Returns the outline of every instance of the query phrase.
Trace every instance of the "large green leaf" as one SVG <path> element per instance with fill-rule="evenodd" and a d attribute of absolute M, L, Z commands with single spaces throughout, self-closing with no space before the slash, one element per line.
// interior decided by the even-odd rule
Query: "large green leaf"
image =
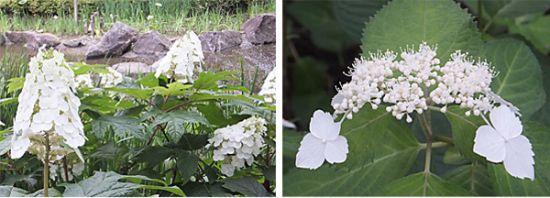
<path fill-rule="evenodd" d="M 448 180 L 449 182 L 457 184 L 461 186 L 469 191 L 474 194 L 482 196 L 489 196 L 493 195 L 493 191 L 487 170 L 485 164 L 480 164 L 477 162 L 467 165 L 461 166 L 452 170 L 445 174 L 444 178 Z"/>
<path fill-rule="evenodd" d="M 75 184 L 65 184 L 65 190 L 62 196 L 79 197 L 112 197 L 123 196 L 127 195 L 131 193 L 141 185 L 136 184 L 123 182 L 119 182 L 124 176 L 118 174 L 113 172 L 96 172 L 93 176 L 89 178 L 79 182 Z"/>
<path fill-rule="evenodd" d="M 125 138 L 130 135 L 136 138 L 144 140 L 147 139 L 143 132 L 144 127 L 141 125 L 139 120 L 137 119 L 125 116 L 104 116 L 92 121 L 92 131 L 96 136 L 100 137 L 104 137 L 106 132 L 112 129 L 115 135 L 121 138 Z"/>
<path fill-rule="evenodd" d="M 493 65 L 495 70 L 498 74 L 492 81 L 491 88 L 495 93 L 512 103 L 519 108 L 524 118 L 528 118 L 543 106 L 546 95 L 543 88 L 542 74 L 540 66 L 536 58 L 527 45 L 520 41 L 512 39 L 498 39 L 487 42 L 480 52 L 480 56 L 484 58 Z"/>
<path fill-rule="evenodd" d="M 334 15 L 338 22 L 342 27 L 345 32 L 355 41 L 360 41 L 362 35 L 363 29 L 368 18 L 374 15 L 381 7 L 389 1 L 387 0 L 371 0 L 367 1 L 363 0 L 348 0 L 344 1 L 333 1 L 333 9 Z"/>
<path fill-rule="evenodd" d="M 510 30 L 512 33 L 516 33 L 520 34 L 528 40 L 542 53 L 546 54 L 550 52 L 550 37 L 547 35 L 550 35 L 550 16 L 546 16 L 542 17 L 539 17 L 534 20 L 524 24 L 514 24 L 510 26 Z"/>
<path fill-rule="evenodd" d="M 349 146 L 348 159 L 342 164 L 330 165 L 326 163 L 317 170 L 291 169 L 284 175 L 284 194 L 290 196 L 308 196 L 319 195 L 327 196 L 331 195 L 344 196 L 371 195 L 377 192 L 385 185 L 398 178 L 402 177 L 409 171 L 415 160 L 420 147 L 403 121 L 398 121 L 381 107 L 377 110 L 373 110 L 368 107 L 364 107 L 350 120 L 345 121 L 342 126 L 341 134 L 347 138 Z"/>
<path fill-rule="evenodd" d="M 380 50 L 383 51 L 388 50 L 399 51 L 408 46 L 417 46 L 422 42 L 427 42 L 430 46 L 437 45 L 437 49 L 438 57 L 444 62 L 449 58 L 450 54 L 457 50 L 468 51 L 473 51 L 479 47 L 482 43 L 480 36 L 469 14 L 453 1 L 449 0 L 420 0 L 416 1 L 404 0 L 394 0 L 388 4 L 375 15 L 373 19 L 368 22 L 365 28 L 362 43 L 363 56 L 369 57 L 369 53 L 375 53 Z"/>
<path fill-rule="evenodd" d="M 233 192 L 237 192 L 249 197 L 265 197 L 272 196 L 258 181 L 258 180 L 253 177 L 241 177 L 243 178 L 233 179 L 229 179 L 225 180 L 225 184 L 222 186 L 225 188 L 232 191 Z"/>
<path fill-rule="evenodd" d="M 16 187 L 8 186 L 0 186 L 0 197 L 21 197 L 26 195 L 27 193 L 28 192 L 24 190 Z"/>
<path fill-rule="evenodd" d="M 484 160 L 478 155 L 473 152 L 473 148 L 475 133 L 478 127 L 485 124 L 481 117 L 470 115 L 472 116 L 466 116 L 465 113 L 468 109 L 462 109 L 457 106 L 452 106 L 447 109 L 446 115 L 449 120 L 451 124 L 453 140 L 454 144 L 459 151 L 465 156 L 472 160 Z"/>
<path fill-rule="evenodd" d="M 448 182 L 442 179 L 438 176 L 430 173 L 426 174 L 423 172 L 413 174 L 395 181 L 388 185 L 384 189 L 384 194 L 391 196 L 465 196 L 472 195 L 468 191 L 457 185 Z"/>
<path fill-rule="evenodd" d="M 184 125 L 187 124 L 198 124 L 209 125 L 209 122 L 200 113 L 189 111 L 177 110 L 169 112 L 160 114 L 155 118 L 154 125 L 166 124 L 166 129 L 168 133 L 172 138 L 176 138 L 180 136 L 185 133 L 186 129 Z"/>
<path fill-rule="evenodd" d="M 524 179 L 524 180 L 515 178 L 507 173 L 502 163 L 497 164 L 489 163 L 488 168 L 489 174 L 493 183 L 493 188 L 497 195 L 506 196 L 539 196 L 543 195 L 546 196 L 550 195 L 550 135 L 550 129 L 538 123 L 532 122 L 528 122 L 524 124 L 524 130 L 523 134 L 529 139 L 532 144 L 533 150 L 535 154 L 535 180 Z"/>
<path fill-rule="evenodd" d="M 177 153 L 177 157 L 176 164 L 182 178 L 183 185 L 184 184 L 188 181 L 190 177 L 196 173 L 198 169 L 199 157 L 194 154 L 190 152 L 184 151 Z"/>

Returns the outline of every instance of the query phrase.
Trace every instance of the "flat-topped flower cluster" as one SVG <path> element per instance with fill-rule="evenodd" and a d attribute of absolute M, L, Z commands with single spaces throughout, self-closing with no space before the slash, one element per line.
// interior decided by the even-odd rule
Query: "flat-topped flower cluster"
<path fill-rule="evenodd" d="M 240 122 L 234 125 L 218 129 L 214 132 L 214 136 L 209 141 L 209 145 L 206 146 L 215 148 L 213 157 L 214 161 L 225 161 L 221 166 L 222 173 L 228 176 L 232 176 L 235 170 L 239 170 L 248 165 L 252 165 L 255 157 L 261 153 L 261 150 L 264 146 L 263 136 L 267 130 L 265 119 L 257 117 L 251 117 Z"/>
<path fill-rule="evenodd" d="M 443 106 L 442 111 L 446 111 L 446 105 L 457 104 L 464 108 L 468 108 L 476 115 L 490 111 L 494 106 L 494 102 L 489 96 L 491 79 L 495 76 L 492 67 L 485 61 L 474 61 L 468 58 L 466 53 L 457 51 L 451 55 L 451 59 L 441 66 L 440 61 L 436 56 L 436 49 L 422 42 L 417 51 L 409 49 L 404 51 L 398 56 L 395 52 L 391 51 L 371 55 L 369 59 L 362 57 L 356 60 L 351 69 L 351 82 L 344 84 L 332 103 L 336 114 L 347 114 L 348 118 L 353 118 L 352 114 L 358 111 L 368 102 L 374 110 L 381 104 L 387 105 L 386 110 L 398 119 L 405 117 L 407 122 L 412 122 L 410 114 L 414 112 L 421 113 L 426 110 L 431 103 Z M 468 116 L 471 111 L 467 111 Z"/>
<path fill-rule="evenodd" d="M 75 77 L 73 72 L 64 59 L 63 54 L 54 50 L 46 50 L 42 47 L 38 52 L 37 56 L 32 58 L 29 64 L 30 73 L 27 74 L 23 88 L 18 100 L 19 102 L 13 129 L 14 133 L 11 148 L 11 158 L 20 158 L 28 149 L 30 153 L 36 154 L 44 161 L 54 161 L 73 151 L 64 147 L 64 144 L 75 150 L 80 146 L 84 145 L 86 139 L 83 130 L 83 125 L 80 118 L 78 110 L 81 103 L 78 97 L 74 95 L 75 89 Z M 44 159 L 46 145 L 49 145 L 51 151 L 49 160 Z"/>

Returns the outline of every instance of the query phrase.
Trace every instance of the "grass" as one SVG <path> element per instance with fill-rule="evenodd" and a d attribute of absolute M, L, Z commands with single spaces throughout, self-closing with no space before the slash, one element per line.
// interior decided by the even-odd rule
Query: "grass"
<path fill-rule="evenodd" d="M 8 93 L 7 88 L 8 80 L 15 77 L 19 77 L 24 76 L 27 71 L 27 66 L 29 59 L 26 55 L 18 54 L 13 54 L 5 51 L 0 60 L 0 99 L 15 97 L 19 93 Z M 17 104 L 10 104 L 8 105 L 0 106 L 0 120 L 4 122 L 7 126 L 11 126 L 17 109 Z"/>
<path fill-rule="evenodd" d="M 102 14 L 105 24 L 101 32 L 106 32 L 114 22 L 122 22 L 143 31 L 150 30 L 155 30 L 168 35 L 179 35 L 188 30 L 192 30 L 198 33 L 206 31 L 217 31 L 225 29 L 235 30 L 239 30 L 241 25 L 250 17 L 262 13 L 271 12 L 275 12 L 275 0 L 268 3 L 252 2 L 247 10 L 234 13 L 228 13 L 223 11 L 213 10 L 208 10 L 201 12 L 192 12 L 190 8 L 191 1 L 158 0 L 156 1 L 150 1 L 145 4 L 134 4 L 128 1 L 106 1 L 96 9 Z M 70 13 L 60 13 L 55 16 L 32 16 L 24 14 L 8 14 L 0 11 L 0 30 L 22 31 L 27 30 L 42 31 L 62 35 L 79 35 L 84 33 L 84 21 L 75 22 Z M 87 10 L 80 10 L 80 19 L 88 18 L 93 11 L 88 8 Z M 99 28 L 99 20 L 96 20 L 96 28 Z M 152 19 L 147 18 L 152 15 Z M 160 3 L 160 6 L 155 3 Z"/>

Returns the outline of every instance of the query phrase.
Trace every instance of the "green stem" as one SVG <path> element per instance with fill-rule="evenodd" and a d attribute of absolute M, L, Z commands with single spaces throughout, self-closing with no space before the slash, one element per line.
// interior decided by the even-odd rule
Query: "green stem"
<path fill-rule="evenodd" d="M 43 191 L 44 197 L 48 197 L 49 181 L 49 157 L 50 147 L 49 136 L 47 132 L 45 134 L 45 154 L 44 159 L 43 184 Z"/>
<path fill-rule="evenodd" d="M 432 141 L 431 146 L 432 149 L 445 147 L 450 145 L 452 145 L 446 142 L 433 142 Z M 422 149 L 426 149 L 428 148 L 427 143 L 421 143 L 419 144 L 421 148 Z"/>
<path fill-rule="evenodd" d="M 424 176 L 423 195 L 425 196 L 427 192 L 427 188 L 428 178 L 430 174 L 431 159 L 432 147 L 432 137 L 433 135 L 431 127 L 431 116 L 429 111 L 427 112 L 426 112 L 420 116 L 421 125 L 423 129 L 425 132 L 426 138 L 425 136 L 426 142 L 426 150 L 425 159 Z"/>

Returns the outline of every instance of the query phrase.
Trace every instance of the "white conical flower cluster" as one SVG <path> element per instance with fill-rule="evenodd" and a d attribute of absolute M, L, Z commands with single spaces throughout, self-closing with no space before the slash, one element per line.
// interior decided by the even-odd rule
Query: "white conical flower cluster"
<path fill-rule="evenodd" d="M 50 160 L 60 159 L 63 156 L 71 152 L 71 149 L 66 149 L 65 144 L 74 149 L 85 144 L 85 137 L 83 131 L 83 126 L 78 112 L 80 104 L 79 98 L 74 95 L 74 89 L 75 85 L 74 74 L 70 68 L 64 60 L 63 54 L 53 50 L 46 50 L 42 47 L 38 52 L 37 56 L 32 58 L 29 64 L 30 73 L 26 74 L 26 79 L 21 93 L 18 100 L 19 102 L 13 129 L 14 133 L 11 146 L 11 158 L 20 158 L 28 149 L 30 153 L 38 155 L 40 159 L 44 160 L 45 142 L 49 141 L 52 158 Z"/>
<path fill-rule="evenodd" d="M 173 77 L 177 80 L 183 83 L 193 83 L 193 76 L 195 72 L 201 72 L 204 56 L 202 50 L 201 42 L 198 37 L 193 31 L 189 31 L 182 38 L 177 40 L 172 46 L 166 56 L 162 58 L 158 61 L 153 64 L 152 67 L 157 69 L 155 75 L 157 78 L 162 74 L 166 75 L 169 78 Z"/>
<path fill-rule="evenodd" d="M 239 170 L 247 165 L 252 165 L 254 161 L 254 157 L 260 154 L 264 144 L 263 137 L 267 130 L 265 119 L 257 117 L 251 117 L 236 124 L 223 128 L 217 129 L 214 133 L 214 137 L 210 138 L 208 147 L 213 147 L 215 148 L 213 157 L 214 161 L 224 161 L 221 167 L 222 173 L 228 176 L 233 176 L 235 170 Z"/>
<path fill-rule="evenodd" d="M 268 103 L 275 104 L 277 90 L 276 77 L 276 68 L 274 68 L 268 75 L 265 80 L 261 90 L 260 89 L 259 95 L 264 97 L 265 101 Z"/>
<path fill-rule="evenodd" d="M 370 59 L 361 58 L 356 60 L 351 70 L 351 82 L 344 84 L 338 94 L 334 97 L 332 104 L 337 114 L 345 113 L 348 119 L 352 119 L 352 114 L 360 110 L 364 104 L 369 103 L 374 110 L 382 103 L 387 104 L 386 110 L 398 119 L 405 117 L 407 122 L 413 122 L 410 114 L 414 112 L 421 113 L 427 109 L 431 101 L 436 104 L 443 105 L 443 112 L 448 104 L 459 104 L 464 108 L 470 108 L 477 115 L 481 112 L 486 112 L 494 106 L 492 101 L 489 97 L 485 97 L 490 91 L 489 86 L 494 75 L 489 64 L 482 62 L 475 63 L 467 59 L 467 55 L 458 51 L 453 54 L 450 60 L 441 68 L 439 60 L 436 56 L 436 49 L 422 42 L 417 50 L 406 50 L 400 54 L 400 60 L 397 60 L 397 54 L 392 51 L 371 55 Z"/>

